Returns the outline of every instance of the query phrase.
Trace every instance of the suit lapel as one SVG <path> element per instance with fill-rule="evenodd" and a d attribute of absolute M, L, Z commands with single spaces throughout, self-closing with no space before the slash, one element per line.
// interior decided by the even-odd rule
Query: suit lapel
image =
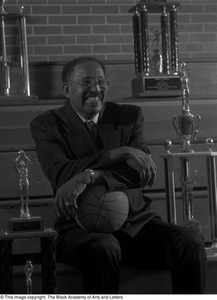
<path fill-rule="evenodd" d="M 69 145 L 71 149 L 76 155 L 78 158 L 87 156 L 96 153 L 97 151 L 96 145 L 94 143 L 85 125 L 81 119 L 78 116 L 75 111 L 71 106 L 69 101 L 67 101 L 65 107 L 65 112 L 67 127 L 66 137 L 69 142 Z"/>
<path fill-rule="evenodd" d="M 121 129 L 121 128 L 116 125 L 114 111 L 111 111 L 107 105 L 105 104 L 99 118 L 98 125 L 98 129 L 99 135 L 103 143 L 105 149 L 106 149 L 110 150 L 115 148 L 120 147 Z"/>

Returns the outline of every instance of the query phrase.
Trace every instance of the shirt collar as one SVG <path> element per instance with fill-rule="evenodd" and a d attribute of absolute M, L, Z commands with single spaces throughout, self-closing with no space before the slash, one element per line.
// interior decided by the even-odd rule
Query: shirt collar
<path fill-rule="evenodd" d="M 87 120 L 83 117 L 82 117 L 78 111 L 76 110 L 74 106 L 73 107 L 76 113 L 84 123 L 91 121 L 93 121 L 97 126 L 99 115 L 99 113 L 97 113 L 97 115 L 92 119 Z"/>

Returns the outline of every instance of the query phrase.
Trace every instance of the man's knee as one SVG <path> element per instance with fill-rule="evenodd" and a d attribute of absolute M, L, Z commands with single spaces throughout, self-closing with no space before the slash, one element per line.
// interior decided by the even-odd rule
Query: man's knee
<path fill-rule="evenodd" d="M 93 258 L 102 259 L 104 260 L 105 258 L 114 259 L 118 261 L 120 260 L 121 256 L 121 251 L 119 243 L 113 235 L 105 234 L 95 234 L 97 235 L 93 235 L 92 239 L 88 242 L 88 244 L 83 246 L 81 250 L 80 248 L 82 254 Z"/>
<path fill-rule="evenodd" d="M 198 232 L 195 229 L 184 227 L 179 231 L 179 233 L 177 237 L 176 244 L 179 255 L 183 254 L 186 260 L 188 256 L 189 258 L 197 261 L 199 259 L 205 258 L 205 250 L 203 242 L 201 237 Z"/>
<path fill-rule="evenodd" d="M 187 227 L 183 227 L 180 234 L 180 238 L 184 244 L 190 245 L 194 245 L 195 247 L 199 247 L 203 246 L 203 243 L 202 238 L 199 232 L 195 229 Z"/>

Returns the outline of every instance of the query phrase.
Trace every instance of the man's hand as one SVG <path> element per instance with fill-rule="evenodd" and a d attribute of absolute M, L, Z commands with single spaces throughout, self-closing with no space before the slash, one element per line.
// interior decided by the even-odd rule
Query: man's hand
<path fill-rule="evenodd" d="M 85 171 L 76 175 L 60 187 L 57 191 L 55 199 L 55 205 L 57 217 L 62 215 L 69 219 L 74 215 L 77 208 L 77 204 L 76 200 L 80 194 L 84 191 L 86 187 L 91 181 L 91 176 L 89 172 Z"/>
<path fill-rule="evenodd" d="M 143 152 L 142 150 L 130 147 L 127 147 L 126 160 L 128 165 L 139 172 L 141 181 L 140 180 L 141 187 L 143 187 L 147 186 L 152 187 L 155 181 L 157 169 L 150 155 Z"/>

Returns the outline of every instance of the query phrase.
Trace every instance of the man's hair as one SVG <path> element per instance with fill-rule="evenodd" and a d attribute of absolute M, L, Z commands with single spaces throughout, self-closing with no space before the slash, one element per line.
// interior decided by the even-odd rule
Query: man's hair
<path fill-rule="evenodd" d="M 72 72 L 74 72 L 75 67 L 80 64 L 91 61 L 96 62 L 101 66 L 105 74 L 106 72 L 105 65 L 98 59 L 94 57 L 90 56 L 80 56 L 68 62 L 64 67 L 62 71 L 62 76 L 61 74 L 62 79 L 62 83 L 66 83 L 69 78 L 70 77 Z"/>

